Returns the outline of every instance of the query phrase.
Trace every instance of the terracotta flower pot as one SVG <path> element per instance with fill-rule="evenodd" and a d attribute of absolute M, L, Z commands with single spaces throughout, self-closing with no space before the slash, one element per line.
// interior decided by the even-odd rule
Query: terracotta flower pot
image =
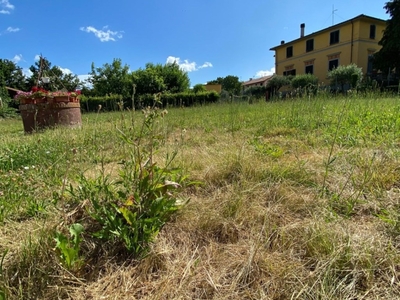
<path fill-rule="evenodd" d="M 69 96 L 54 96 L 53 98 L 53 102 L 57 103 L 60 102 L 70 102 Z"/>
<path fill-rule="evenodd" d="M 72 102 L 44 102 L 46 103 L 24 104 L 19 105 L 25 133 L 30 133 L 50 127 L 64 126 L 69 127 L 81 127 L 82 124 L 81 115 L 80 103 Z"/>

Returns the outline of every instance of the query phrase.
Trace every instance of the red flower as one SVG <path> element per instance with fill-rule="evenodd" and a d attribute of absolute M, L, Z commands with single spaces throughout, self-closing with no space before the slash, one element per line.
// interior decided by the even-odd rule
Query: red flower
<path fill-rule="evenodd" d="M 78 95 L 81 95 L 81 90 L 77 90 L 74 92 Z"/>
<path fill-rule="evenodd" d="M 34 86 L 35 87 L 32 87 L 31 91 L 33 92 L 37 92 L 39 90 L 38 87 Z"/>

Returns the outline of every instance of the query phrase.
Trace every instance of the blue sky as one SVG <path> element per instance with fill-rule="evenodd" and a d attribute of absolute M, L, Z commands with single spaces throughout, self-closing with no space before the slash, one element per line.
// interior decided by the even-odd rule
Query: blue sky
<path fill-rule="evenodd" d="M 119 58 L 133 70 L 144 67 L 147 62 L 160 63 L 175 61 L 187 72 L 193 85 L 229 75 L 235 75 L 244 81 L 248 79 L 270 74 L 274 71 L 274 52 L 268 49 L 279 44 L 281 40 L 289 41 L 298 38 L 300 34 L 300 23 L 306 23 L 305 34 L 309 34 L 332 25 L 332 12 L 334 7 L 334 24 L 338 23 L 362 14 L 383 19 L 389 18 L 382 6 L 388 1 L 372 0 L 340 0 L 332 1 L 310 0 L 303 1 L 295 0 L 147 0 L 140 1 L 128 0 L 101 1 L 97 0 L 0 0 L 0 58 L 13 60 L 26 71 L 41 54 L 66 72 L 71 72 L 83 78 L 90 72 L 92 61 L 97 68 L 106 63 L 111 63 L 114 58 Z"/>

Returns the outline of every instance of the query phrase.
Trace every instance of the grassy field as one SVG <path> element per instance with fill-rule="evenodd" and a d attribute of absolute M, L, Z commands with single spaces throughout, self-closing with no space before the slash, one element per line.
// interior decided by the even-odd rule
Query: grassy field
<path fill-rule="evenodd" d="M 0 299 L 400 299 L 400 98 L 372 94 L 362 96 L 306 98 L 273 102 L 216 104 L 202 107 L 168 109 L 168 114 L 153 119 L 151 130 L 140 136 L 146 115 L 141 112 L 114 112 L 83 115 L 83 129 L 53 129 L 30 135 L 24 135 L 21 120 L 0 120 Z M 99 230 L 94 199 L 112 201 L 117 194 L 108 191 L 120 184 L 126 190 L 138 182 L 127 175 L 138 147 L 151 158 L 151 164 L 178 170 L 182 180 L 177 198 L 190 200 L 169 218 L 145 253 L 139 256 L 127 251 L 119 238 L 100 239 L 94 233 Z M 70 256 L 69 262 L 57 241 L 67 237 Z M 72 224 L 82 224 L 83 233 L 70 231 Z M 120 207 L 132 205 L 125 201 Z"/>

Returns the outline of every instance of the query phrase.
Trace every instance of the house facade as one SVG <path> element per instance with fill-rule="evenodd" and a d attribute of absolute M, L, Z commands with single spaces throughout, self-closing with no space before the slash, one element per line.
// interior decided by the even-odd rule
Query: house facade
<path fill-rule="evenodd" d="M 203 85 L 207 91 L 216 91 L 217 93 L 221 93 L 222 89 L 222 85 L 220 84 L 206 84 L 204 85 Z"/>
<path fill-rule="evenodd" d="M 327 77 L 328 71 L 341 65 L 347 65 L 353 63 L 362 68 L 363 74 L 369 74 L 373 72 L 373 67 L 369 59 L 372 54 L 380 50 L 381 46 L 377 44 L 381 39 L 386 25 L 386 21 L 376 18 L 364 15 L 360 15 L 352 19 L 334 25 L 311 34 L 305 35 L 305 24 L 300 24 L 300 38 L 289 42 L 282 41 L 280 45 L 269 49 L 275 52 L 275 66 L 276 74 L 281 75 L 286 75 L 313 74 L 318 78 L 320 82 L 327 82 Z"/>

